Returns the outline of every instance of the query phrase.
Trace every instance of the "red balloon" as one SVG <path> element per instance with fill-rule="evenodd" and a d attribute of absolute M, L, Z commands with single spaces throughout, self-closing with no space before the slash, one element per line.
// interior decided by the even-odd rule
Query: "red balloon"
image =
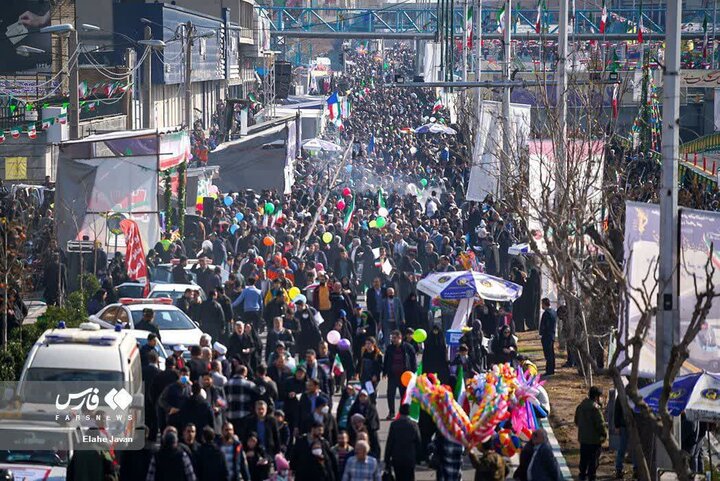
<path fill-rule="evenodd" d="M 346 206 L 344 201 L 343 200 L 339 200 L 336 205 L 337 209 L 342 211 L 343 210 L 344 210 Z"/>
<path fill-rule="evenodd" d="M 342 190 L 342 195 L 345 196 L 349 196 L 351 195 L 351 191 L 350 188 L 346 187 Z"/>
<path fill-rule="evenodd" d="M 199 211 L 203 211 L 204 209 L 203 203 L 197 203 L 196 206 L 196 210 Z"/>

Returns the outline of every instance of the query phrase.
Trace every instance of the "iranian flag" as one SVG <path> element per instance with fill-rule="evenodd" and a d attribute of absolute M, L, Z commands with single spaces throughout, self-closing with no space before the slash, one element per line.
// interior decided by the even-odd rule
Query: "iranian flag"
<path fill-rule="evenodd" d="M 456 378 L 456 383 L 454 389 L 454 393 L 458 404 L 462 406 L 466 413 L 469 413 L 470 409 L 470 404 L 466 394 L 465 381 L 464 370 L 461 364 L 457 367 Z"/>
<path fill-rule="evenodd" d="M 6 138 L 5 139 L 5 134 L 4 132 L 0 132 L 0 144 L 4 143 Z"/>
<path fill-rule="evenodd" d="M 499 11 L 498 9 L 497 16 L 497 20 L 498 24 L 497 31 L 500 33 L 504 33 L 506 27 L 505 22 L 506 3 L 503 3 Z"/>
<path fill-rule="evenodd" d="M 30 139 L 35 139 L 37 136 L 37 132 L 35 124 L 32 124 L 28 126 L 27 130 L 27 134 Z"/>
<path fill-rule="evenodd" d="M 606 0 L 603 0 L 602 5 L 602 9 L 599 27 L 599 32 L 604 35 L 606 28 L 607 24 L 608 14 L 606 3 Z"/>
<path fill-rule="evenodd" d="M 355 200 L 353 195 L 350 201 L 346 206 L 342 223 L 343 230 L 346 234 L 350 227 L 352 219 L 355 209 Z"/>
<path fill-rule="evenodd" d="M 643 30 L 643 22 L 642 3 L 640 3 L 639 16 L 639 20 L 637 26 L 637 43 L 642 44 L 644 43 Z"/>
<path fill-rule="evenodd" d="M 332 367 L 332 371 L 334 376 L 337 377 L 341 375 L 345 372 L 345 370 L 340 359 L 339 354 L 336 354 L 333 363 Z"/>
<path fill-rule="evenodd" d="M 442 100 L 439 97 L 434 103 L 432 110 L 432 114 L 434 114 L 436 113 L 443 108 Z"/>
<path fill-rule="evenodd" d="M 467 40 L 467 47 L 472 49 L 473 45 L 473 25 L 474 9 L 472 5 L 470 5 L 467 10 L 466 22 Z"/>
<path fill-rule="evenodd" d="M 13 139 L 18 139 L 20 136 L 21 129 L 18 127 L 14 127 L 10 129 L 10 132 Z"/>
<path fill-rule="evenodd" d="M 67 113 L 61 113 L 58 117 L 58 119 L 59 123 L 64 125 L 65 124 L 67 123 Z"/>
<path fill-rule="evenodd" d="M 545 0 L 538 0 L 537 9 L 537 13 L 535 25 L 535 30 L 537 34 L 541 33 L 543 24 L 543 16 L 545 8 Z"/>

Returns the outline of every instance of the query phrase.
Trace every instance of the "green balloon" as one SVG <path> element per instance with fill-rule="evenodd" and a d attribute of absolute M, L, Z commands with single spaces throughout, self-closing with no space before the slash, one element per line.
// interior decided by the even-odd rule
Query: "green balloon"
<path fill-rule="evenodd" d="M 421 185 L 424 187 L 426 187 L 428 183 L 427 179 L 424 178 L 420 180 Z"/>
<path fill-rule="evenodd" d="M 385 217 L 381 216 L 378 216 L 375 220 L 377 227 L 380 228 L 384 227 L 386 225 L 386 221 Z"/>
<path fill-rule="evenodd" d="M 274 213 L 275 209 L 275 207 L 273 203 L 268 202 L 268 203 L 265 204 L 264 209 L 266 214 L 271 215 Z"/>

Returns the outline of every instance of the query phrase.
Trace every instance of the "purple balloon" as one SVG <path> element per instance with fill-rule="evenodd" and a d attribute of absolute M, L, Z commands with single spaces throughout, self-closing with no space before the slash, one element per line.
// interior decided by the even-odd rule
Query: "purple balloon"
<path fill-rule="evenodd" d="M 349 351 L 351 347 L 351 342 L 347 339 L 344 338 L 339 341 L 337 345 L 340 350 L 345 351 Z"/>

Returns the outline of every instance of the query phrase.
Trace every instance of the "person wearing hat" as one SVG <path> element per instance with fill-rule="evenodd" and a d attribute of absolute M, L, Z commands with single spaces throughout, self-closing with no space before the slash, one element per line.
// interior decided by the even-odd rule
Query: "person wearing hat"
<path fill-rule="evenodd" d="M 175 360 L 177 369 L 181 369 L 185 367 L 185 360 L 183 356 L 187 348 L 182 344 L 177 344 L 172 346 L 172 356 Z"/>
<path fill-rule="evenodd" d="M 591 386 L 587 398 L 578 405 L 575 412 L 574 422 L 578 428 L 578 439 L 580 446 L 579 479 L 583 481 L 587 480 L 591 481 L 595 480 L 602 445 L 608 437 L 607 427 L 603 416 L 601 404 L 602 390 L 596 386 Z"/>
<path fill-rule="evenodd" d="M 364 419 L 364 425 L 369 435 L 370 447 L 370 454 L 374 457 L 379 458 L 381 450 L 378 434 L 380 427 L 379 415 L 375 404 L 371 399 L 367 391 L 362 389 L 351 407 L 349 415 L 351 419 L 356 414 L 361 414 Z"/>
<path fill-rule="evenodd" d="M 137 323 L 133 326 L 137 330 L 142 330 L 147 331 L 156 335 L 158 339 L 162 342 L 158 326 L 154 322 L 154 313 L 153 309 L 149 308 L 144 308 L 142 311 L 142 319 Z"/>
<path fill-rule="evenodd" d="M 323 436 L 330 446 L 336 445 L 338 430 L 335 418 L 331 413 L 331 407 L 327 398 L 323 395 L 319 395 L 314 402 L 314 408 L 310 415 L 305 418 L 303 427 L 301 425 L 301 432 L 308 433 L 315 423 L 322 423 L 323 427 Z M 301 409 L 304 404 L 301 397 Z"/>
<path fill-rule="evenodd" d="M 215 362 L 219 362 L 221 366 L 221 372 L 225 377 L 229 377 L 231 374 L 231 365 L 229 361 L 226 356 L 228 350 L 226 346 L 217 341 L 215 341 L 212 346 L 213 354 L 213 358 Z"/>

